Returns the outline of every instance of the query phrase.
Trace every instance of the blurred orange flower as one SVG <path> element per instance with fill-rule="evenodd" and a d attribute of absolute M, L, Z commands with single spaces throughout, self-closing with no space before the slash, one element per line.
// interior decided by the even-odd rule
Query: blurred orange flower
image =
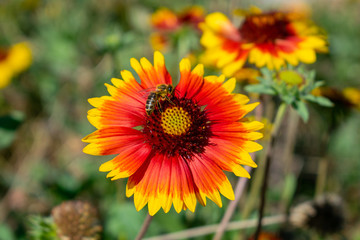
<path fill-rule="evenodd" d="M 177 39 L 178 35 L 177 34 L 183 27 L 190 26 L 190 29 L 194 29 L 196 33 L 200 33 L 198 26 L 200 22 L 204 21 L 205 14 L 203 8 L 199 6 L 191 6 L 178 13 L 176 13 L 166 8 L 162 8 L 153 13 L 151 17 L 151 23 L 152 27 L 157 31 L 152 33 L 150 37 L 150 43 L 154 50 L 167 51 L 171 44 L 177 41 L 184 41 Z M 197 42 L 198 37 L 197 35 L 196 40 Z"/>
<path fill-rule="evenodd" d="M 177 29 L 183 25 L 193 25 L 196 29 L 200 22 L 204 22 L 205 13 L 203 8 L 199 6 L 192 6 L 185 9 L 179 13 L 176 13 L 166 8 L 162 8 L 153 13 L 151 17 L 151 23 L 155 30 L 160 30 L 169 31 L 173 31 Z"/>

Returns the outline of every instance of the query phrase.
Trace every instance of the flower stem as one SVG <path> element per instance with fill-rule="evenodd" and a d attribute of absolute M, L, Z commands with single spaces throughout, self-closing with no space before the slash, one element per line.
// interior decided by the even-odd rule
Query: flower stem
<path fill-rule="evenodd" d="M 257 227 L 255 234 L 254 239 L 257 240 L 261 232 L 262 224 L 262 219 L 264 214 L 264 210 L 266 201 L 266 194 L 268 178 L 271 161 L 271 152 L 275 142 L 275 138 L 278 132 L 279 128 L 281 124 L 286 111 L 286 107 L 287 107 L 286 103 L 282 103 L 279 107 L 276 114 L 273 127 L 270 138 L 270 143 L 267 149 L 265 161 L 266 161 L 265 165 L 265 169 L 261 190 L 261 196 L 259 210 L 259 215 Z"/>
<path fill-rule="evenodd" d="M 230 203 L 224 215 L 213 239 L 218 240 L 222 239 L 222 235 L 223 235 L 230 220 L 235 210 L 247 183 L 248 179 L 246 178 L 240 178 L 236 186 L 235 193 L 235 200 L 230 202 Z M 245 168 L 249 173 L 251 172 L 251 168 L 247 166 Z M 252 154 L 252 159 L 254 156 L 254 154 Z"/>
<path fill-rule="evenodd" d="M 146 233 L 150 224 L 152 220 L 153 216 L 152 216 L 148 214 L 145 219 L 141 228 L 136 238 L 134 239 L 137 240 L 141 240 Z"/>
<path fill-rule="evenodd" d="M 316 197 L 319 196 L 324 193 L 324 190 L 326 185 L 326 181 L 328 164 L 328 160 L 326 156 L 322 158 L 321 158 L 318 165 L 318 173 L 316 181 L 316 186 L 315 195 Z"/>

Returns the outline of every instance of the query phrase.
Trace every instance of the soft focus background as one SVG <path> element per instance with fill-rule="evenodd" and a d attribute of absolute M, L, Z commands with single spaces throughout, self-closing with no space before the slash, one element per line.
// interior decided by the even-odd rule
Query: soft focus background
<path fill-rule="evenodd" d="M 152 59 L 153 51 L 150 42 L 150 35 L 154 32 L 149 21 L 151 14 L 160 7 L 166 7 L 178 11 L 195 4 L 203 7 L 207 13 L 221 11 L 231 16 L 231 10 L 238 8 L 247 8 L 252 4 L 264 9 L 275 9 L 283 7 L 290 1 L 171 1 L 149 0 L 140 1 L 122 0 L 0 0 L 0 49 L 25 41 L 32 51 L 32 63 L 27 70 L 13 77 L 11 83 L 0 91 L 0 240 L 28 239 L 27 233 L 31 216 L 49 217 L 52 208 L 67 200 L 85 200 L 95 205 L 99 210 L 104 239 L 134 239 L 147 213 L 146 208 L 139 212 L 134 209 L 133 200 L 125 197 L 125 180 L 112 181 L 105 178 L 107 174 L 98 172 L 99 165 L 112 157 L 92 157 L 81 152 L 85 144 L 80 140 L 95 129 L 87 121 L 86 115 L 90 107 L 87 98 L 107 95 L 104 83 L 109 83 L 112 77 L 119 77 L 120 70 L 130 69 L 130 57 Z M 305 124 L 290 113 L 288 117 L 293 119 L 283 126 L 278 145 L 279 158 L 274 159 L 270 177 L 266 215 L 275 215 L 296 204 L 316 196 L 318 178 L 324 179 L 323 190 L 340 195 L 344 201 L 346 221 L 341 235 L 346 239 L 360 239 L 360 108 L 351 108 L 336 100 L 332 109 L 312 106 L 309 123 Z M 329 54 L 318 55 L 318 61 L 311 66 L 317 71 L 317 79 L 324 80 L 327 85 L 339 91 L 346 87 L 360 88 L 360 2 L 355 0 L 323 0 L 304 3 L 292 2 L 312 13 L 313 20 L 328 33 L 330 50 Z M 178 214 L 172 209 L 167 215 L 160 211 L 155 217 L 146 236 L 153 236 L 219 222 L 229 202 L 223 198 L 224 206 L 219 208 L 209 200 L 206 207 L 198 206 L 194 214 L 188 211 Z M 169 46 L 164 53 L 169 71 L 176 79 L 179 59 L 187 54 Z M 286 239 L 311 239 L 306 231 L 290 228 L 286 225 L 275 225 L 264 229 L 274 232 L 284 231 L 290 233 Z M 183 37 L 194 51 L 200 52 L 199 33 L 195 31 Z M 243 216 L 243 211 L 249 204 L 245 193 L 233 218 L 239 221 Z M 282 165 L 291 159 L 295 180 L 283 180 L 287 170 Z M 239 239 L 239 230 L 226 233 L 224 239 Z M 289 143 L 287 138 L 289 134 L 295 134 L 297 142 Z M 248 217 L 256 218 L 257 210 L 251 208 Z M 241 233 L 246 238 L 254 232 L 252 228 Z M 229 175 L 234 187 L 238 179 Z M 287 188 L 285 200 L 284 206 L 283 186 Z M 285 145 L 294 151 L 284 152 Z M 196 239 L 211 239 L 209 235 Z"/>

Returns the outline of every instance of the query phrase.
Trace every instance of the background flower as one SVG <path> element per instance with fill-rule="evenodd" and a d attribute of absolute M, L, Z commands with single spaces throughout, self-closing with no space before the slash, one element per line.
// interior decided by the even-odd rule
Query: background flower
<path fill-rule="evenodd" d="M 225 15 L 219 12 L 213 13 L 206 16 L 205 21 L 201 26 L 203 32 L 201 43 L 205 48 L 203 59 L 221 69 L 226 76 L 231 76 L 243 66 L 246 61 L 258 67 L 266 66 L 270 69 L 278 69 L 288 63 L 296 66 L 299 62 L 310 63 L 314 63 L 316 59 L 316 52 L 327 52 L 325 36 L 317 26 L 311 23 L 309 19 L 303 17 L 303 15 L 290 12 L 272 11 L 263 13 L 259 8 L 253 8 L 249 11 L 243 11 L 243 21 L 239 27 L 235 26 Z"/>
<path fill-rule="evenodd" d="M 12 77 L 25 70 L 30 66 L 32 59 L 31 51 L 27 43 L 24 42 L 15 44 L 8 49 L 0 48 L 0 89 L 6 87 L 10 82 Z"/>

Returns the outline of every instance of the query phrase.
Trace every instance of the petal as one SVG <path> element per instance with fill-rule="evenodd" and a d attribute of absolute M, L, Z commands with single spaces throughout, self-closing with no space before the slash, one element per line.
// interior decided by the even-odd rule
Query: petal
<path fill-rule="evenodd" d="M 132 67 L 136 72 L 141 80 L 141 85 L 144 89 L 151 88 L 155 87 L 160 84 L 172 84 L 171 76 L 170 75 L 167 71 L 166 69 L 163 55 L 159 52 L 158 51 L 154 53 L 154 63 L 155 67 L 153 67 L 151 63 L 145 58 L 141 58 L 140 63 L 134 58 L 130 59 L 130 63 Z"/>
<path fill-rule="evenodd" d="M 200 192 L 217 204 L 221 208 L 222 204 L 220 196 L 219 191 L 226 197 L 233 199 L 233 193 L 231 185 L 227 183 L 228 180 L 226 176 L 221 170 L 211 159 L 201 158 L 195 156 L 192 160 L 188 162 L 190 168 L 196 185 Z"/>
<path fill-rule="evenodd" d="M 146 145 L 140 148 L 136 147 L 131 147 L 127 148 L 117 156 L 113 159 L 101 165 L 99 171 L 106 172 L 110 171 L 106 177 L 112 177 L 111 181 L 112 180 L 116 180 L 120 178 L 125 178 L 130 176 L 135 173 L 148 157 L 151 152 L 151 148 Z"/>
<path fill-rule="evenodd" d="M 132 146 L 139 146 L 143 145 L 144 141 L 142 133 L 139 131 L 131 128 L 125 127 L 110 127 L 106 128 L 100 129 L 96 131 L 82 139 L 83 142 L 90 143 L 83 150 L 83 152 L 92 155 L 105 155 L 118 154 L 122 152 L 126 148 Z"/>

